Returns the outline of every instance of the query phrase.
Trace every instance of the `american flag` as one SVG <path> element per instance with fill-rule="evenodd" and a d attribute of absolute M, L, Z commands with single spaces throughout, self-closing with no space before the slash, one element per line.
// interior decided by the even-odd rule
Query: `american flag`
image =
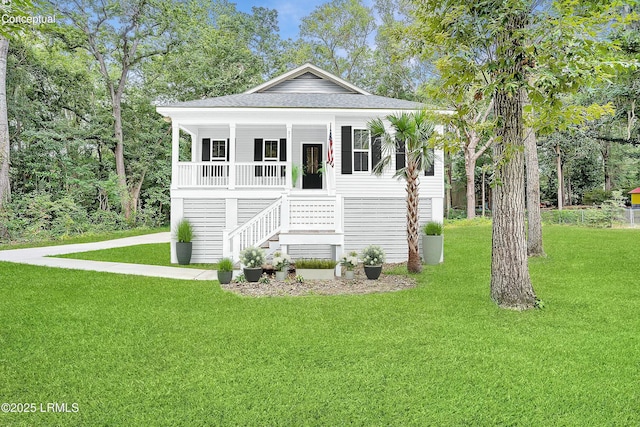
<path fill-rule="evenodd" d="M 327 163 L 333 167 L 334 165 L 333 146 L 332 134 L 331 125 L 330 126 L 329 137 L 328 148 L 328 152 Z"/>

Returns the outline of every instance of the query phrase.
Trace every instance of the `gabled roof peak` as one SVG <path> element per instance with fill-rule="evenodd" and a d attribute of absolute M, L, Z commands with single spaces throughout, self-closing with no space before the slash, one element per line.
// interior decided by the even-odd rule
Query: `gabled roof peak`
<path fill-rule="evenodd" d="M 310 63 L 307 63 L 264 83 L 245 92 L 245 94 L 263 93 L 267 92 L 298 93 L 347 93 L 365 95 L 371 95 L 370 93 Z M 298 84 L 304 80 L 308 83 L 314 76 L 321 81 L 322 84 Z"/>

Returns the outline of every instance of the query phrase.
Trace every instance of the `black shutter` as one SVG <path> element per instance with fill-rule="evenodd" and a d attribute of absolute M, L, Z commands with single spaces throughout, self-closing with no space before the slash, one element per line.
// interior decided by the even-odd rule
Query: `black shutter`
<path fill-rule="evenodd" d="M 403 169 L 406 165 L 406 158 L 405 145 L 404 141 L 396 140 L 396 170 L 398 170 Z"/>
<path fill-rule="evenodd" d="M 202 146 L 201 159 L 203 162 L 207 162 L 211 160 L 211 142 L 210 138 L 202 138 Z M 205 165 L 206 166 L 202 166 L 202 176 L 204 177 L 211 176 L 213 171 L 212 172 L 211 168 Z"/>
<path fill-rule="evenodd" d="M 353 165 L 352 156 L 352 126 L 343 126 L 341 130 L 341 163 L 342 167 L 341 172 L 343 174 L 352 174 Z"/>
<path fill-rule="evenodd" d="M 287 142 L 286 138 L 281 138 L 279 142 L 279 159 L 282 163 L 283 162 L 287 160 L 286 147 L 286 142 Z M 281 177 L 285 177 L 286 175 L 286 168 L 285 166 L 281 166 Z"/>
<path fill-rule="evenodd" d="M 372 171 L 381 160 L 382 156 L 381 137 L 378 135 L 373 135 L 372 138 L 371 146 L 372 150 Z"/>
<path fill-rule="evenodd" d="M 211 142 L 210 138 L 203 138 L 202 141 L 202 147 L 201 160 L 204 161 L 210 161 L 211 159 Z"/>
<path fill-rule="evenodd" d="M 228 163 L 230 156 L 230 140 L 228 137 L 226 147 L 226 160 Z"/>
<path fill-rule="evenodd" d="M 431 160 L 431 164 L 425 171 L 425 176 L 435 176 L 435 160 L 434 149 L 429 149 L 429 155 Z"/>
<path fill-rule="evenodd" d="M 255 139 L 254 142 L 254 161 L 259 162 L 263 161 L 263 139 Z M 262 166 L 255 166 L 255 176 L 257 177 L 261 177 L 262 175 Z"/>

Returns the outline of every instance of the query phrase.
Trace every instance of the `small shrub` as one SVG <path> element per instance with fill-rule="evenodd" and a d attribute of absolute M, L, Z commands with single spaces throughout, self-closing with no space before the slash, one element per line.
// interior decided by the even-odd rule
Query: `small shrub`
<path fill-rule="evenodd" d="M 275 270 L 279 271 L 283 271 L 288 267 L 291 262 L 291 257 L 287 254 L 283 254 L 280 252 L 275 252 L 273 258 L 273 266 Z"/>
<path fill-rule="evenodd" d="M 439 222 L 433 221 L 429 221 L 423 226 L 423 230 L 424 234 L 432 236 L 438 235 L 442 235 L 443 233 L 443 224 Z"/>
<path fill-rule="evenodd" d="M 358 257 L 357 252 L 353 251 L 352 251 L 345 255 L 340 259 L 340 264 L 348 270 L 352 270 L 357 266 L 358 262 Z"/>
<path fill-rule="evenodd" d="M 297 269 L 334 269 L 338 262 L 332 260 L 326 259 L 298 259 L 295 264 Z"/>
<path fill-rule="evenodd" d="M 596 189 L 585 192 L 583 196 L 583 205 L 599 205 L 612 197 L 612 191 L 606 191 L 602 189 Z"/>
<path fill-rule="evenodd" d="M 268 275 L 264 273 L 258 281 L 259 283 L 264 284 L 268 284 L 270 283 L 270 279 Z"/>
<path fill-rule="evenodd" d="M 380 246 L 370 245 L 363 250 L 361 258 L 362 258 L 364 265 L 368 265 L 370 266 L 383 264 L 385 260 L 385 254 L 383 250 Z"/>
<path fill-rule="evenodd" d="M 298 283 L 304 283 L 305 280 L 303 276 L 299 275 L 296 275 L 295 278 L 295 282 Z"/>
<path fill-rule="evenodd" d="M 246 283 L 247 281 L 244 275 L 245 274 L 239 274 L 233 281 L 236 283 Z"/>
<path fill-rule="evenodd" d="M 191 242 L 193 238 L 193 232 L 191 224 L 188 219 L 182 219 L 178 224 L 176 228 L 176 234 L 178 242 Z"/>
<path fill-rule="evenodd" d="M 253 247 L 249 247 L 240 253 L 240 258 L 241 262 L 245 267 L 250 268 L 259 268 L 264 264 L 265 260 L 265 254 L 263 248 Z"/>
<path fill-rule="evenodd" d="M 229 272 L 233 271 L 234 263 L 232 259 L 230 258 L 223 258 L 218 262 L 217 269 L 218 271 L 227 272 Z"/>

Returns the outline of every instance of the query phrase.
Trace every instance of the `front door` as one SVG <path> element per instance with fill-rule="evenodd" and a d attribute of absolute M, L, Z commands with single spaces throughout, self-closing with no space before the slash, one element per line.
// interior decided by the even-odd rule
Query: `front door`
<path fill-rule="evenodd" d="M 322 167 L 323 151 L 323 144 L 303 144 L 303 160 L 304 173 L 302 181 L 302 189 L 322 189 L 322 176 L 319 169 Z"/>

